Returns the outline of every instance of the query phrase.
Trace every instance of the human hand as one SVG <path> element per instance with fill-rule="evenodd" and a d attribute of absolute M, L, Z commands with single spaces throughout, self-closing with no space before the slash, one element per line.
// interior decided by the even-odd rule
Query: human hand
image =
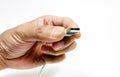
<path fill-rule="evenodd" d="M 77 25 L 69 18 L 53 16 L 46 15 L 48 16 L 43 16 L 38 18 L 34 20 L 18 26 L 14 28 L 10 29 L 6 31 L 0 35 L 0 65 L 5 68 L 15 68 L 20 69 L 31 68 L 42 65 L 43 64 L 46 62 L 47 63 L 54 63 L 62 61 L 65 57 L 65 53 L 69 51 L 70 51 L 76 47 L 76 44 L 74 39 L 76 39 L 80 37 L 80 33 L 76 33 L 76 34 L 70 37 L 64 37 L 64 30 L 67 28 L 77 28 Z"/>

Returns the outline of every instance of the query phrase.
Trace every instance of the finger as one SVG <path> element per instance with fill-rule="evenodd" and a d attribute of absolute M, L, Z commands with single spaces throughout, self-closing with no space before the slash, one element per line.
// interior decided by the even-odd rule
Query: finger
<path fill-rule="evenodd" d="M 53 44 L 53 49 L 56 51 L 61 50 L 68 47 L 70 45 L 74 42 L 74 38 L 66 37 L 64 37 L 61 41 L 55 42 Z"/>
<path fill-rule="evenodd" d="M 29 23 L 27 23 L 23 25 L 18 27 L 16 31 L 16 33 L 22 40 L 33 41 L 40 41 L 49 42 L 53 42 L 61 40 L 64 36 L 64 27 L 56 26 L 47 25 L 45 26 L 46 25 L 42 26 L 35 26 Z"/>
<path fill-rule="evenodd" d="M 73 43 L 68 47 L 62 50 L 56 51 L 54 50 L 50 47 L 45 47 L 47 46 L 42 47 L 42 51 L 45 51 L 43 53 L 50 55 L 59 56 L 57 55 L 65 54 L 65 53 L 70 51 L 74 49 L 76 46 L 76 42 Z"/>
<path fill-rule="evenodd" d="M 79 32 L 75 33 L 75 34 L 70 37 L 73 38 L 77 39 L 81 37 L 81 33 Z"/>
<path fill-rule="evenodd" d="M 63 54 L 58 56 L 48 55 L 43 55 L 43 58 L 46 63 L 56 63 L 64 60 L 65 58 L 65 54 Z"/>

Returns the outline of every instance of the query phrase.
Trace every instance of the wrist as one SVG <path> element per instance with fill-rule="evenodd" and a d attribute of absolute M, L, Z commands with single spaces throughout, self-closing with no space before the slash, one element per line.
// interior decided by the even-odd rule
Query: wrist
<path fill-rule="evenodd" d="M 2 56 L 0 54 L 0 70 L 5 69 L 4 62 Z"/>
<path fill-rule="evenodd" d="M 4 59 L 2 55 L 2 52 L 4 52 L 4 50 L 1 43 L 2 43 L 1 40 L 1 36 L 0 38 L 0 70 L 4 69 L 5 68 L 4 63 Z"/>

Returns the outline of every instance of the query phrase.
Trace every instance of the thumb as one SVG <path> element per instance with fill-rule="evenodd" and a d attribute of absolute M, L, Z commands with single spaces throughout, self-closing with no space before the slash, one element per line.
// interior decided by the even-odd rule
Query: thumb
<path fill-rule="evenodd" d="M 64 27 L 58 26 L 44 25 L 42 26 L 34 25 L 30 23 L 27 23 L 22 25 L 16 28 L 18 29 L 16 30 L 19 37 L 21 37 L 22 40 L 29 41 L 36 41 L 51 42 L 55 42 L 61 40 L 64 36 Z"/>

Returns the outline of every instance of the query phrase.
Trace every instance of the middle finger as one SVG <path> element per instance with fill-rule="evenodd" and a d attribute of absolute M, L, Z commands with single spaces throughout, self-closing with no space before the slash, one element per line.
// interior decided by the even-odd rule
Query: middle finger
<path fill-rule="evenodd" d="M 76 42 L 73 42 L 71 45 L 66 48 L 62 50 L 57 51 L 53 50 L 53 48 L 45 46 L 42 47 L 42 50 L 44 54 L 57 56 L 64 54 L 67 52 L 71 51 L 72 50 L 76 47 Z"/>
<path fill-rule="evenodd" d="M 61 50 L 66 48 L 74 42 L 74 38 L 66 37 L 64 37 L 61 41 L 55 42 L 53 44 L 52 48 L 56 51 Z"/>

